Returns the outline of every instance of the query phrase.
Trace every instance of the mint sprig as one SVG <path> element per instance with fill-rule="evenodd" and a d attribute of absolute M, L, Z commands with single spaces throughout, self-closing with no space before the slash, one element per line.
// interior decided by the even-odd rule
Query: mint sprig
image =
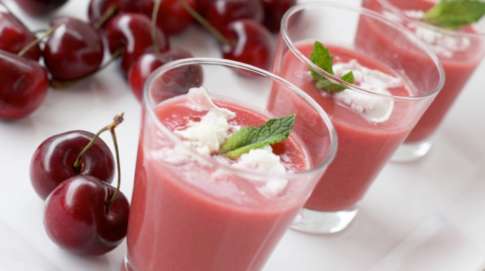
<path fill-rule="evenodd" d="M 288 138 L 290 133 L 294 126 L 295 120 L 295 114 L 287 117 L 271 119 L 263 125 L 259 127 L 246 127 L 242 128 L 230 136 L 222 146 L 220 150 L 220 153 L 231 159 L 236 159 L 242 155 L 252 150 L 261 148 L 284 141 Z"/>
<path fill-rule="evenodd" d="M 333 57 L 330 53 L 328 49 L 320 42 L 316 41 L 314 44 L 313 50 L 311 54 L 310 59 L 313 63 L 325 71 L 333 75 L 334 75 L 333 64 Z M 319 89 L 327 92 L 333 94 L 342 91 L 346 89 L 346 87 L 340 84 L 335 83 L 326 78 L 315 71 L 311 69 L 311 76 L 315 82 L 315 86 Z M 354 83 L 355 79 L 352 70 L 342 76 L 341 79 L 346 82 L 350 83 Z"/>
<path fill-rule="evenodd" d="M 455 29 L 469 25 L 480 20 L 485 14 L 485 2 L 480 0 L 442 0 L 424 14 L 424 21 L 437 26 L 446 28 Z"/>

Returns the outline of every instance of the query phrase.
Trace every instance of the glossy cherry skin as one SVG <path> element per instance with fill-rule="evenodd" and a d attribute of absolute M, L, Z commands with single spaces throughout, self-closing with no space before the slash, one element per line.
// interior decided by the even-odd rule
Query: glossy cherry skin
<path fill-rule="evenodd" d="M 132 91 L 138 100 L 141 101 L 142 99 L 144 85 L 147 79 L 152 73 L 155 70 L 159 67 L 168 63 L 172 61 L 185 58 L 190 58 L 194 56 L 191 53 L 185 50 L 176 48 L 178 49 L 172 49 L 166 52 L 157 54 L 152 52 L 146 53 L 141 56 L 132 66 L 129 73 L 128 77 L 129 81 Z M 193 77 L 201 77 L 201 70 L 197 69 L 193 69 L 196 74 L 190 76 Z M 187 78 L 187 81 L 191 80 L 191 78 Z"/>
<path fill-rule="evenodd" d="M 120 3 L 122 1 L 118 0 L 92 0 L 89 2 L 88 11 L 88 18 L 89 20 L 93 25 L 97 23 L 111 7 L 115 7 L 119 12 L 122 8 L 122 7 Z"/>
<path fill-rule="evenodd" d="M 115 7 L 117 13 L 126 12 L 137 12 L 139 8 L 138 5 L 138 1 L 126 0 L 91 0 L 88 7 L 88 19 L 93 25 L 97 23 L 105 14 L 110 8 Z"/>
<path fill-rule="evenodd" d="M 108 146 L 100 139 L 96 140 L 95 144 L 82 156 L 80 168 L 75 168 L 74 164 L 77 157 L 81 151 L 90 141 L 95 135 L 86 131 L 77 130 L 63 133 L 49 137 L 39 145 L 32 157 L 30 167 L 30 174 L 32 185 L 39 196 L 44 199 L 61 183 L 68 178 L 79 175 L 88 175 L 96 177 L 107 182 L 111 182 L 114 174 L 114 162 L 112 154 Z"/>
<path fill-rule="evenodd" d="M 108 252 L 117 247 L 126 235 L 128 223 L 129 211 L 129 204 L 125 196 L 120 191 L 117 195 L 114 201 L 110 204 L 112 196 L 116 189 L 105 182 L 91 176 L 85 176 L 79 175 L 66 180 L 63 182 L 51 193 L 46 202 L 44 217 L 44 223 L 45 229 L 49 237 L 60 247 L 72 253 L 82 255 L 100 255 Z"/>
<path fill-rule="evenodd" d="M 269 69 L 272 60 L 273 44 L 273 40 L 269 31 L 260 24 L 251 20 L 242 20 L 231 23 L 228 27 L 228 31 L 224 34 L 231 43 L 230 45 L 223 45 L 222 48 L 224 58 L 241 62 L 265 69 Z"/>
<path fill-rule="evenodd" d="M 264 12 L 261 0 L 214 0 L 209 2 L 209 6 L 206 14 L 206 18 L 210 24 L 221 31 L 224 31 L 227 26 L 231 23 L 237 20 L 244 19 L 249 19 L 253 20 L 257 22 L 263 22 Z"/>
<path fill-rule="evenodd" d="M 36 39 L 35 37 L 25 25 L 12 14 L 1 5 L 0 6 L 0 49 L 16 54 L 20 52 L 23 48 Z M 39 60 L 41 52 L 38 46 L 35 46 L 27 52 L 24 57 L 34 60 Z"/>
<path fill-rule="evenodd" d="M 211 0 L 196 0 L 196 6 L 198 13 L 204 16 L 207 12 L 209 8 Z"/>
<path fill-rule="evenodd" d="M 44 68 L 34 61 L 0 50 L 0 120 L 13 120 L 22 118 L 27 116 L 37 109 L 43 101 L 46 95 L 49 85 L 47 73 Z"/>
<path fill-rule="evenodd" d="M 204 78 L 203 73 L 203 68 L 199 65 L 185 65 L 171 70 L 162 75 L 155 83 L 155 85 L 159 84 L 157 91 L 153 91 L 150 93 L 153 100 L 156 103 L 185 94 L 192 88 L 202 86 Z"/>
<path fill-rule="evenodd" d="M 81 20 L 70 17 L 61 17 L 52 21 L 51 26 L 57 29 L 47 40 L 43 52 L 46 66 L 53 78 L 60 81 L 73 80 L 84 77 L 98 70 L 103 61 L 104 51 L 102 39 L 98 31 L 89 24 Z"/>
<path fill-rule="evenodd" d="M 296 4 L 296 0 L 262 0 L 264 8 L 264 24 L 267 29 L 274 33 L 278 33 L 280 31 L 280 27 L 282 18 L 286 11 Z"/>
<path fill-rule="evenodd" d="M 124 49 L 122 59 L 122 69 L 127 73 L 132 64 L 144 53 L 148 50 L 153 48 L 152 30 L 152 25 L 150 19 L 142 14 L 125 13 L 117 16 L 110 21 L 106 28 L 106 36 L 110 52 L 113 53 L 120 49 Z M 162 52 L 169 50 L 169 42 L 163 32 L 157 29 L 157 44 Z"/>
<path fill-rule="evenodd" d="M 192 16 L 187 12 L 182 3 L 181 0 L 161 0 L 160 6 L 157 19 L 157 24 L 160 29 L 162 29 L 165 34 L 170 35 L 174 35 L 180 33 L 192 24 L 193 20 Z M 141 12 L 151 19 L 152 15 L 154 6 L 154 0 L 136 0 L 134 5 L 137 7 L 131 6 L 128 8 L 136 12 Z M 191 7 L 196 11 L 196 4 L 195 0 L 183 0 Z"/>
<path fill-rule="evenodd" d="M 58 8 L 66 3 L 69 0 L 16 0 L 16 2 L 22 9 L 28 13 L 33 16 L 42 16 L 47 14 Z"/>

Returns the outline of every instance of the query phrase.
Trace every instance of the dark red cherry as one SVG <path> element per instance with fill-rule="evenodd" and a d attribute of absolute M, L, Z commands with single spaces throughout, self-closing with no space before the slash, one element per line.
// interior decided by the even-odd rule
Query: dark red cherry
<path fill-rule="evenodd" d="M 36 150 L 31 160 L 30 169 L 31 182 L 35 190 L 40 197 L 44 199 L 61 183 L 68 178 L 79 175 L 87 175 L 94 176 L 106 182 L 111 182 L 114 174 L 114 163 L 113 156 L 108 146 L 99 137 L 89 150 L 85 154 L 81 156 L 80 165 L 77 169 L 74 164 L 79 154 L 86 145 L 94 138 L 94 134 L 86 131 L 77 130 L 63 133 L 52 136 L 42 142 Z"/>
<path fill-rule="evenodd" d="M 196 4 L 197 12 L 202 15 L 205 16 L 209 8 L 211 0 L 196 0 Z"/>
<path fill-rule="evenodd" d="M 212 26 L 221 31 L 224 31 L 227 26 L 231 23 L 237 20 L 244 19 L 249 19 L 253 20 L 257 22 L 262 22 L 264 14 L 262 3 L 258 0 L 214 0 L 209 2 L 209 7 L 206 14 L 206 18 Z"/>
<path fill-rule="evenodd" d="M 296 4 L 296 0 L 262 0 L 264 8 L 264 24 L 268 30 L 275 33 L 279 32 L 280 28 L 281 20 L 286 11 Z"/>
<path fill-rule="evenodd" d="M 153 101 L 157 103 L 165 100 L 171 98 L 181 95 L 186 94 L 190 89 L 190 88 L 202 86 L 204 78 L 203 77 L 203 68 L 199 65 L 185 65 L 173 69 L 167 72 L 157 80 L 156 79 L 155 85 L 159 85 L 156 92 L 151 92 Z"/>
<path fill-rule="evenodd" d="M 78 79 L 88 75 L 98 70 L 103 60 L 104 51 L 101 37 L 94 27 L 84 21 L 71 17 L 63 17 L 55 19 L 51 23 L 51 27 L 56 28 L 53 34 L 49 36 L 45 44 L 44 53 L 44 58 L 46 66 L 54 79 L 62 81 Z"/>
<path fill-rule="evenodd" d="M 192 24 L 193 20 L 192 16 L 185 9 L 181 0 L 161 0 L 161 2 L 157 18 L 157 24 L 162 31 L 168 35 L 174 35 L 179 33 L 183 31 Z M 154 6 L 154 0 L 138 0 L 136 3 L 138 12 L 141 12 L 150 18 L 152 17 L 153 10 Z M 195 0 L 184 0 L 191 8 L 195 10 L 196 6 Z"/>
<path fill-rule="evenodd" d="M 269 69 L 272 60 L 273 44 L 273 40 L 269 31 L 260 24 L 251 20 L 242 20 L 231 23 L 228 27 L 228 29 L 225 35 L 230 42 L 230 44 L 223 44 L 222 49 L 224 58 L 250 64 L 257 67 L 265 69 Z"/>
<path fill-rule="evenodd" d="M 34 35 L 29 30 L 21 21 L 8 11 L 5 7 L 0 4 L 0 49 L 16 54 L 20 52 L 23 48 L 36 39 Z M 34 46 L 34 47 L 24 54 L 24 57 L 34 60 L 39 60 L 41 52 L 38 46 Z"/>
<path fill-rule="evenodd" d="M 132 66 L 130 70 L 128 78 L 132 91 L 139 101 L 143 100 L 142 99 L 144 85 L 146 80 L 151 74 L 155 70 L 159 67 L 168 63 L 172 61 L 185 58 L 190 58 L 194 56 L 191 53 L 185 50 L 176 48 L 178 49 L 172 49 L 164 53 L 154 53 L 152 52 L 143 54 Z M 194 69 L 195 74 L 191 74 L 187 79 L 187 83 L 193 77 L 201 77 L 201 69 Z M 196 79 L 197 83 L 202 80 Z"/>
<path fill-rule="evenodd" d="M 125 13 L 117 16 L 110 21 L 106 28 L 106 35 L 110 51 L 113 53 L 123 48 L 122 65 L 123 70 L 127 73 L 132 64 L 144 53 L 149 49 L 153 49 L 154 43 L 152 36 L 152 25 L 149 18 L 141 14 Z M 157 38 L 156 43 L 161 52 L 169 50 L 169 42 L 163 32 L 157 29 Z"/>
<path fill-rule="evenodd" d="M 110 202 L 116 189 L 105 182 L 91 176 L 76 176 L 62 182 L 50 195 L 47 200 L 44 215 L 44 223 L 47 234 L 58 246 L 74 254 L 87 255 L 100 255 L 108 252 L 117 247 L 126 235 L 129 213 L 129 204 L 126 198 L 121 192 L 117 192 L 114 201 Z"/>
<path fill-rule="evenodd" d="M 91 24 L 95 25 L 105 14 L 111 7 L 116 8 L 119 12 L 122 8 L 120 2 L 122 1 L 118 0 L 92 0 L 89 2 L 88 11 L 88 18 Z"/>
<path fill-rule="evenodd" d="M 110 8 L 116 8 L 116 13 L 125 12 L 137 12 L 139 8 L 138 7 L 138 1 L 126 0 L 91 0 L 88 7 L 88 18 L 90 22 L 94 25 L 98 23 L 102 18 L 108 12 Z"/>
<path fill-rule="evenodd" d="M 25 11 L 31 15 L 34 16 L 42 16 L 47 14 L 58 8 L 66 3 L 69 0 L 16 0 L 17 4 Z"/>
<path fill-rule="evenodd" d="M 11 120 L 23 118 L 30 114 L 40 106 L 46 95 L 49 85 L 47 71 L 35 61 L 30 60 L 2 50 L 0 50 L 0 120 Z"/>

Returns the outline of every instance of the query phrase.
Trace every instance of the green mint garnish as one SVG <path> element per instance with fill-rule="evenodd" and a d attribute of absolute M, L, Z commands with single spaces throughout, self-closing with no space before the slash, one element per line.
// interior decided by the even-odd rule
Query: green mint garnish
<path fill-rule="evenodd" d="M 485 14 L 485 2 L 480 0 L 442 0 L 428 11 L 424 14 L 424 21 L 437 26 L 446 28 L 455 29 L 469 25 L 480 20 Z"/>
<path fill-rule="evenodd" d="M 328 49 L 320 42 L 316 41 L 314 44 L 313 50 L 311 54 L 310 59 L 314 64 L 321 68 L 325 71 L 333 75 L 334 74 L 333 65 L 333 57 L 330 53 Z M 345 86 L 335 83 L 324 77 L 313 70 L 311 70 L 311 76 L 315 82 L 315 86 L 319 89 L 327 92 L 333 94 L 345 90 L 346 88 Z M 342 80 L 349 83 L 354 83 L 354 74 L 350 71 L 341 77 Z"/>
<path fill-rule="evenodd" d="M 230 136 L 222 146 L 219 152 L 231 159 L 236 159 L 242 155 L 254 149 L 262 148 L 274 144 L 281 142 L 287 139 L 295 123 L 295 115 L 281 118 L 271 119 L 263 125 L 259 127 L 246 127 L 242 128 Z"/>

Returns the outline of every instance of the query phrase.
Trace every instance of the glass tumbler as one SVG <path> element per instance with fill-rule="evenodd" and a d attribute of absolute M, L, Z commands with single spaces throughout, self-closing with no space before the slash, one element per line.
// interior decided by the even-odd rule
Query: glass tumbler
<path fill-rule="evenodd" d="M 425 156 L 431 148 L 433 136 L 436 132 L 471 77 L 480 64 L 485 55 L 485 20 L 456 30 L 445 29 L 428 24 L 422 20 L 423 14 L 437 2 L 426 0 L 363 0 L 362 5 L 367 8 L 377 12 L 389 19 L 394 21 L 416 35 L 417 38 L 424 42 L 436 53 L 443 65 L 446 77 L 445 84 L 441 92 L 410 134 L 404 143 L 393 156 L 392 161 L 400 162 L 413 161 Z M 361 27 L 359 34 L 374 42 L 379 42 L 388 45 L 377 50 L 385 50 L 389 55 L 394 53 L 406 55 L 406 61 L 412 61 L 419 57 L 412 53 L 405 53 L 406 48 L 392 42 L 393 37 L 385 33 L 376 25 L 369 24 L 365 27 Z"/>
<path fill-rule="evenodd" d="M 215 59 L 194 58 L 172 62 L 158 69 L 147 82 L 144 95 L 144 105 L 132 203 L 127 240 L 128 250 L 123 269 L 129 271 L 158 271 L 162 270 L 179 271 L 195 270 L 228 271 L 252 271 L 261 270 L 274 248 L 305 202 L 319 179 L 336 153 L 336 134 L 329 118 L 319 105 L 304 92 L 287 81 L 267 71 L 237 62 Z M 171 130 L 170 123 L 161 121 L 162 115 L 167 113 L 184 118 L 187 110 L 174 109 L 170 107 L 193 87 L 203 87 L 208 90 L 208 95 L 218 103 L 231 104 L 242 118 L 256 115 L 265 118 L 275 118 L 295 114 L 296 120 L 291 136 L 303 166 L 279 175 L 259 171 L 236 168 L 212 156 L 204 156 L 190 148 Z M 269 106 L 270 91 L 277 91 L 286 104 L 297 104 L 301 111 L 294 111 L 295 106 L 274 113 Z M 287 186 L 279 193 L 272 195 L 259 193 L 261 188 L 274 178 L 286 179 Z"/>
<path fill-rule="evenodd" d="M 330 116 L 337 131 L 339 142 L 337 156 L 322 178 L 293 225 L 294 229 L 315 234 L 334 233 L 345 229 L 357 214 L 357 205 L 390 157 L 406 138 L 442 87 L 444 79 L 443 71 L 436 55 L 421 42 L 401 26 L 372 11 L 335 2 L 326 1 L 298 5 L 289 10 L 283 18 L 281 32 L 273 72 L 291 82 L 309 94 Z M 352 70 L 355 77 L 355 83 L 348 83 L 332 72 L 326 71 L 311 61 L 311 56 L 317 41 L 325 45 L 333 56 L 334 68 L 342 70 Z M 369 25 L 380 27 L 382 34 L 391 37 L 388 44 L 359 34 Z M 270 98 L 273 102 L 271 108 L 275 112 L 286 110 L 299 111 L 298 107 L 291 109 L 296 104 L 285 104 L 280 92 L 275 91 Z M 332 94 L 316 84 L 313 78 L 315 74 L 329 82 L 340 85 L 343 91 Z M 389 54 L 381 47 L 400 46 L 406 49 Z M 407 55 L 412 54 L 418 56 L 411 61 Z"/>

